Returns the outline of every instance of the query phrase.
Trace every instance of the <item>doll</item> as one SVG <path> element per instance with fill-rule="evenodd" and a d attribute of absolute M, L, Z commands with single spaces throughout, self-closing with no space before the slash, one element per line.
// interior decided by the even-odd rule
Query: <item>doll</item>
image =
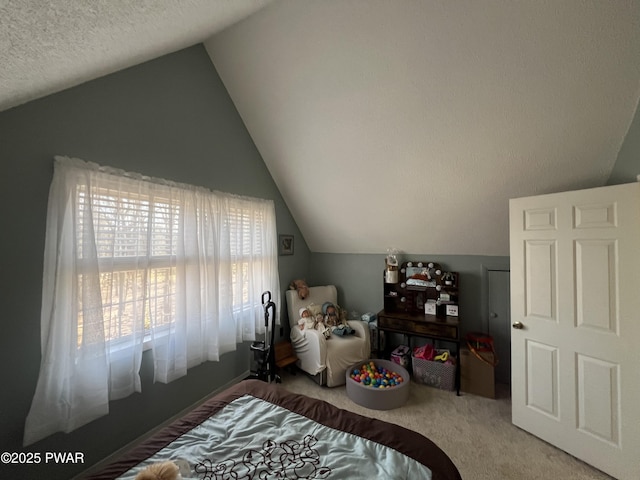
<path fill-rule="evenodd" d="M 324 320 L 322 313 L 318 313 L 316 316 L 316 325 L 315 329 L 318 331 L 323 335 L 325 339 L 328 339 L 331 335 L 331 328 L 328 328 Z"/>
<path fill-rule="evenodd" d="M 355 332 L 347 323 L 340 318 L 338 314 L 338 310 L 335 305 L 330 302 L 325 302 L 322 307 L 322 310 L 324 314 L 324 320 L 326 324 L 330 327 L 332 333 L 341 336 L 352 334 Z"/>
<path fill-rule="evenodd" d="M 308 308 L 302 307 L 299 311 L 300 318 L 298 321 L 298 325 L 304 337 L 305 333 L 305 330 L 312 329 L 319 331 L 326 338 L 330 338 L 331 330 L 327 328 L 324 323 L 322 314 L 319 314 L 314 318 L 311 312 Z"/>
<path fill-rule="evenodd" d="M 303 331 L 310 328 L 312 329 L 316 327 L 316 322 L 308 308 L 302 307 L 299 311 L 300 319 L 299 317 L 298 324 L 299 328 Z"/>
<path fill-rule="evenodd" d="M 322 306 L 322 311 L 324 315 L 324 321 L 326 325 L 330 327 L 334 327 L 338 325 L 339 321 L 338 312 L 335 306 L 330 302 L 325 302 Z"/>

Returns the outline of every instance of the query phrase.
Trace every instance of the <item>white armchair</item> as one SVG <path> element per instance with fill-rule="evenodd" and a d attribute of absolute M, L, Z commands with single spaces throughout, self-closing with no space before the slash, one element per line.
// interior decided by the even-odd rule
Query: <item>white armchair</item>
<path fill-rule="evenodd" d="M 299 310 L 312 304 L 319 305 L 329 301 L 338 306 L 337 297 L 337 291 L 334 285 L 309 287 L 309 296 L 303 300 L 298 297 L 297 291 L 293 290 L 286 291 L 286 297 L 291 333 L 290 337 L 298 360 L 297 364 L 300 369 L 313 376 L 320 385 L 326 385 L 330 387 L 341 385 L 345 383 L 345 376 L 347 368 L 358 362 L 368 359 L 370 354 L 370 348 L 369 329 L 365 322 L 357 320 L 348 320 L 349 326 L 354 330 L 356 334 L 343 336 L 333 335 L 327 340 L 319 331 L 308 329 L 303 334 L 298 326 Z"/>

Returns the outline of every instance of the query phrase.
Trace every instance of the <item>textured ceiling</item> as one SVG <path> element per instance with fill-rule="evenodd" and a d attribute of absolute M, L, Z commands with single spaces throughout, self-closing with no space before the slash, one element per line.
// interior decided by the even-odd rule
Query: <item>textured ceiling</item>
<path fill-rule="evenodd" d="M 34 99 L 201 42 L 209 36 L 260 9 L 272 0 L 21 0 L 0 0 L 0 111 Z"/>
<path fill-rule="evenodd" d="M 384 253 L 389 246 L 408 253 L 508 255 L 508 198 L 605 185 L 637 106 L 640 93 L 640 0 L 395 0 L 84 0 L 0 0 L 0 111 L 205 40 L 208 52 L 312 252 Z"/>
<path fill-rule="evenodd" d="M 372 0 L 318 1 L 280 0 L 204 43 L 312 252 L 384 253 L 389 246 L 408 253 L 508 255 L 508 198 L 605 185 L 637 107 L 640 90 L 640 2 L 634 1 L 535 0 L 401 1 Z"/>

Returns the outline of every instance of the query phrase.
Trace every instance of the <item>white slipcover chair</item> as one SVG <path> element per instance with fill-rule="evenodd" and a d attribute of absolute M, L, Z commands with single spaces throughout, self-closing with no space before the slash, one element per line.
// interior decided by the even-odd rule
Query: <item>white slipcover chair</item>
<path fill-rule="evenodd" d="M 298 325 L 300 308 L 313 304 L 321 306 L 326 302 L 330 302 L 337 306 L 337 288 L 333 285 L 310 287 L 308 297 L 304 299 L 299 298 L 297 291 L 293 290 L 286 291 L 286 298 L 291 331 L 290 335 L 293 347 L 298 358 L 297 366 L 302 370 L 315 378 L 319 384 L 331 387 L 345 384 L 347 368 L 370 357 L 370 335 L 368 326 L 365 322 L 357 320 L 349 320 L 348 324 L 356 333 L 344 336 L 334 335 L 327 339 L 318 330 L 306 329 L 303 334 Z"/>

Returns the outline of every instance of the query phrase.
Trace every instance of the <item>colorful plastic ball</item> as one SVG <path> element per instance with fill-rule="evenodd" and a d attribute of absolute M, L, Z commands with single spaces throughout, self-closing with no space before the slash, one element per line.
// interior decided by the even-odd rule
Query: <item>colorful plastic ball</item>
<path fill-rule="evenodd" d="M 383 389 L 386 388 L 391 388 L 403 383 L 404 379 L 398 373 L 376 365 L 374 361 L 370 361 L 369 363 L 363 364 L 360 369 L 354 368 L 349 376 L 353 380 L 363 385 L 373 388 Z"/>

